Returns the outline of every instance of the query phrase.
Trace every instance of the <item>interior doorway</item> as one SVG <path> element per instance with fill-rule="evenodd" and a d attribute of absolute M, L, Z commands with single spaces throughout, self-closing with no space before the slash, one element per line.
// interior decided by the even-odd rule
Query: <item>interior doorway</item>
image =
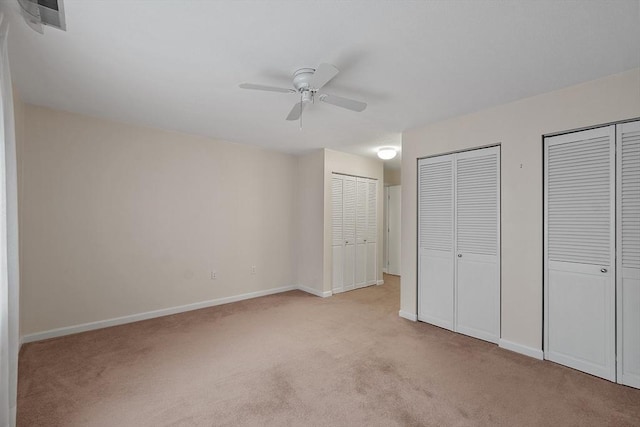
<path fill-rule="evenodd" d="M 401 185 L 385 186 L 385 209 L 386 215 L 385 234 L 386 244 L 385 263 L 386 273 L 394 275 L 400 275 L 401 267 L 401 256 L 400 258 L 401 246 Z"/>

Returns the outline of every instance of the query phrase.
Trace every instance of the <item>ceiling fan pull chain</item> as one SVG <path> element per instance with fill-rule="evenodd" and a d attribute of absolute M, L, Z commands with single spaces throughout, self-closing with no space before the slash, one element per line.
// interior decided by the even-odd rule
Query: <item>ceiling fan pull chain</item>
<path fill-rule="evenodd" d="M 303 105 L 303 97 L 301 92 L 300 101 L 300 125 L 299 129 L 302 130 L 303 128 L 302 120 L 302 116 L 303 110 L 302 111 Z"/>

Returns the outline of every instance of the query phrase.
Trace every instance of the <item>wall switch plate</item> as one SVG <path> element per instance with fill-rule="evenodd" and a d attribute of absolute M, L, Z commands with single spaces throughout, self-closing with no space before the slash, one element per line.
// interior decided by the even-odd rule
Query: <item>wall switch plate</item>
<path fill-rule="evenodd" d="M 216 271 L 211 271 L 210 275 L 210 279 L 212 280 L 216 280 L 217 279 L 217 275 Z"/>
<path fill-rule="evenodd" d="M 251 266 L 251 274 L 254 275 L 256 274 L 256 266 L 254 265 L 255 266 Z"/>

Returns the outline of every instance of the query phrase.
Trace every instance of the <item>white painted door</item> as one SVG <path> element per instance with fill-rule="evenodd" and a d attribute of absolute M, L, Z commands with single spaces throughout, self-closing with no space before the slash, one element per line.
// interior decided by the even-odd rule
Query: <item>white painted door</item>
<path fill-rule="evenodd" d="M 456 282 L 455 293 L 455 330 L 474 337 L 497 343 L 500 335 L 500 155 L 499 146 L 456 154 L 455 179 L 455 242 L 456 250 L 455 267 Z"/>
<path fill-rule="evenodd" d="M 356 237 L 355 260 L 355 287 L 358 288 L 366 286 L 367 243 L 367 202 L 368 182 L 359 178 L 356 181 Z"/>
<path fill-rule="evenodd" d="M 617 369 L 617 381 L 623 384 L 640 388 L 640 121 L 617 125 L 617 199 L 617 345 L 618 362 Z"/>
<path fill-rule="evenodd" d="M 360 178 L 338 174 L 333 174 L 331 183 L 332 219 L 332 290 L 336 293 L 346 291 L 376 283 L 377 277 L 377 181 L 372 179 Z"/>
<path fill-rule="evenodd" d="M 356 237 L 356 178 L 344 175 L 343 180 L 343 236 L 345 244 L 344 249 L 343 286 L 343 291 L 354 289 L 355 283 Z"/>
<path fill-rule="evenodd" d="M 365 279 L 366 285 L 373 285 L 377 284 L 377 233 L 378 229 L 377 214 L 377 180 L 367 179 L 367 227 L 365 243 L 366 245 L 366 270 Z"/>
<path fill-rule="evenodd" d="M 401 220 L 401 186 L 388 186 L 388 197 L 387 201 L 388 205 L 387 230 L 387 247 L 388 251 L 387 260 L 387 273 L 395 275 L 400 275 L 401 263 L 400 264 Z"/>
<path fill-rule="evenodd" d="M 602 128 L 545 138 L 545 348 L 545 358 L 615 382 L 615 336 L 614 261 L 615 125 Z"/>
<path fill-rule="evenodd" d="M 442 327 L 492 342 L 498 342 L 500 334 L 500 155 L 499 146 L 424 159 L 418 164 L 418 238 L 419 252 L 418 275 L 418 319 Z"/>
<path fill-rule="evenodd" d="M 448 329 L 453 329 L 454 311 L 454 165 L 455 155 L 446 155 L 420 160 L 418 166 L 418 254 L 419 258 L 418 267 L 418 319 Z"/>
<path fill-rule="evenodd" d="M 333 292 L 339 292 L 343 291 L 344 285 L 344 271 L 345 241 L 343 233 L 343 178 L 334 174 L 332 177 L 332 193 L 331 197 L 332 203 L 332 288 Z"/>

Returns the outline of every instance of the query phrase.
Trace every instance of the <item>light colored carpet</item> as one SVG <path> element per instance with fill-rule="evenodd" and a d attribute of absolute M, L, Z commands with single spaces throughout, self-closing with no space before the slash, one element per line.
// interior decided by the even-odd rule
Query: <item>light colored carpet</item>
<path fill-rule="evenodd" d="M 542 362 L 504 350 L 494 345 L 428 325 L 398 318 L 399 279 L 386 275 L 384 285 L 349 292 L 324 299 L 296 291 L 25 345 L 20 356 L 19 377 L 18 426 L 221 426 L 230 425 L 387 426 L 402 425 L 465 426 L 482 425 L 611 426 L 640 425 L 640 390 L 618 385 L 548 362 Z"/>

